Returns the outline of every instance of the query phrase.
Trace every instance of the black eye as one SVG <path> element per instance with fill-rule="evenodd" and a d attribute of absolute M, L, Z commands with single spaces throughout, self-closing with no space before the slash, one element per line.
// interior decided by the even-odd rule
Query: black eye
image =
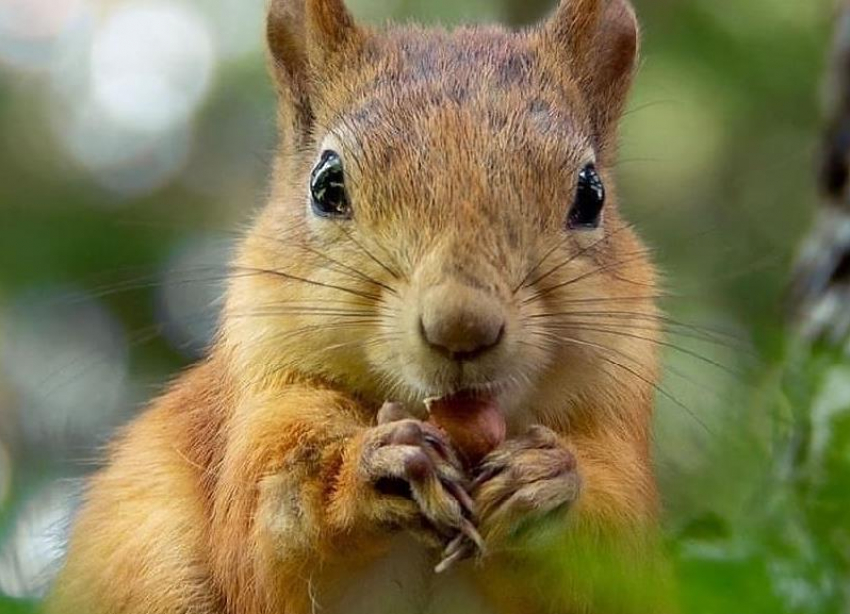
<path fill-rule="evenodd" d="M 574 202 L 568 217 L 568 225 L 570 229 L 594 229 L 598 227 L 602 210 L 605 202 L 605 189 L 601 178 L 593 164 L 588 164 L 580 173 Z"/>
<path fill-rule="evenodd" d="M 328 150 L 323 152 L 319 162 L 312 172 L 310 182 L 312 211 L 318 216 L 332 218 L 350 218 L 352 213 L 345 188 L 343 164 L 341 158 L 336 152 Z"/>

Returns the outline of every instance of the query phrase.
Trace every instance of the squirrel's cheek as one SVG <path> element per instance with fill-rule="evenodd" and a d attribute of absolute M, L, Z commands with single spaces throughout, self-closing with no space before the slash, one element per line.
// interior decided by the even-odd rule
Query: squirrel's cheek
<path fill-rule="evenodd" d="M 608 233 L 606 233 L 604 215 L 597 228 L 588 229 L 566 230 L 565 232 L 569 233 L 570 237 L 575 243 L 579 250 L 590 250 L 593 246 L 598 244 L 605 239 Z"/>

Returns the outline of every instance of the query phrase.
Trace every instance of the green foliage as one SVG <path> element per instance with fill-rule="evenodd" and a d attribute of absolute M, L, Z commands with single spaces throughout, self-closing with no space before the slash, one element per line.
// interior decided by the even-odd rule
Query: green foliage
<path fill-rule="evenodd" d="M 675 538 L 674 550 L 685 611 L 709 614 L 735 612 L 783 614 L 839 614 L 846 611 L 848 600 L 847 590 L 850 518 L 847 513 L 846 496 L 850 478 L 850 397 L 838 398 L 830 384 L 836 382 L 848 384 L 850 373 L 835 353 L 814 351 L 794 362 L 795 369 L 786 368 L 787 404 L 793 408 L 791 427 L 783 434 L 768 474 L 755 494 L 756 498 L 743 517 L 733 523 L 717 518 L 695 522 Z"/>
<path fill-rule="evenodd" d="M 34 614 L 37 610 L 37 605 L 31 602 L 25 602 L 7 599 L 0 597 L 0 614 Z"/>

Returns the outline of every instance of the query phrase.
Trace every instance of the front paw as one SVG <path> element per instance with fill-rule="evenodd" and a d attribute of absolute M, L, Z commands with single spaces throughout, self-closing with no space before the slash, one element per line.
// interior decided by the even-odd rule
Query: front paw
<path fill-rule="evenodd" d="M 457 456 L 440 431 L 431 425 L 417 420 L 405 419 L 375 427 L 367 431 L 362 449 L 359 466 L 360 479 L 365 486 L 364 501 L 377 523 L 405 527 L 432 545 L 443 545 L 460 533 L 477 546 L 481 546 L 481 538 L 470 520 L 474 516 L 473 501 L 467 492 L 468 484 Z"/>
<path fill-rule="evenodd" d="M 574 456 L 559 437 L 547 427 L 534 426 L 522 437 L 508 441 L 485 458 L 480 465 L 472 486 L 472 494 L 478 513 L 478 526 L 489 548 L 496 547 L 521 529 L 529 527 L 554 513 L 568 509 L 578 498 L 580 490 L 580 480 Z"/>

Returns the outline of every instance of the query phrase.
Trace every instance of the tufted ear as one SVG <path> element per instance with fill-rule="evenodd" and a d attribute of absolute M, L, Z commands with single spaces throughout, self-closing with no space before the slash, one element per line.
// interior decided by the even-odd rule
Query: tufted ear
<path fill-rule="evenodd" d="M 584 95 L 590 112 L 597 138 L 603 148 L 613 139 L 617 122 L 623 110 L 636 66 L 639 48 L 639 27 L 634 10 L 628 0 L 563 0 L 542 31 L 548 52 L 556 56 L 558 65 L 567 67 L 570 78 L 576 81 Z"/>
<path fill-rule="evenodd" d="M 351 51 L 361 33 L 342 0 L 271 0 L 267 26 L 267 35 L 272 75 L 275 81 L 280 103 L 279 120 L 285 147 L 299 147 L 308 136 L 313 123 L 315 98 L 320 94 L 315 90 L 316 85 L 324 81 L 322 75 L 339 67 L 346 53 Z"/>

